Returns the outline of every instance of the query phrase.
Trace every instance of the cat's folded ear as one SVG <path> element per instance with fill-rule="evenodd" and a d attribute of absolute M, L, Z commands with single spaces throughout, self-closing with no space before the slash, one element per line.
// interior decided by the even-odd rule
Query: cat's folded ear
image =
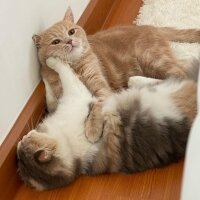
<path fill-rule="evenodd" d="M 66 20 L 74 23 L 74 18 L 73 13 L 71 7 L 68 7 L 67 11 L 66 12 L 63 20 Z"/>
<path fill-rule="evenodd" d="M 44 163 L 51 161 L 52 157 L 54 153 L 54 150 L 53 149 L 49 149 L 45 148 L 41 150 L 37 150 L 39 151 L 35 152 L 34 157 L 37 162 Z"/>
<path fill-rule="evenodd" d="M 32 38 L 37 49 L 41 48 L 40 47 L 40 44 L 41 36 L 34 34 L 32 37 Z"/>

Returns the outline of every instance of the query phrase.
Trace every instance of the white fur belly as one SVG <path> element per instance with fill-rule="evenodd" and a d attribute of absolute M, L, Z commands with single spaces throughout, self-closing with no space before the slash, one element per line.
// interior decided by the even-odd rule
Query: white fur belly
<path fill-rule="evenodd" d="M 67 162 L 70 163 L 72 162 L 74 156 L 79 158 L 84 159 L 89 156 L 89 158 L 97 151 L 97 147 L 93 144 L 88 141 L 85 135 L 85 121 L 88 115 L 89 111 L 89 104 L 92 100 L 92 96 L 87 95 L 81 98 L 74 98 L 70 97 L 70 98 L 64 100 L 64 104 L 62 101 L 53 115 L 49 117 L 44 123 L 48 128 L 47 132 L 51 135 L 58 141 L 60 148 L 59 152 L 67 158 Z M 88 152 L 93 152 L 92 154 Z"/>
<path fill-rule="evenodd" d="M 64 132 L 69 135 L 73 134 L 77 134 L 79 133 L 81 129 L 83 133 L 84 131 L 84 124 L 87 117 L 89 113 L 89 105 L 92 101 L 92 97 L 84 97 L 80 98 L 75 98 L 77 97 L 71 98 L 73 97 L 63 100 L 66 102 L 61 102 L 58 108 L 54 114 L 54 115 L 48 117 L 48 118 L 45 122 L 51 131 L 52 132 L 54 132 L 54 130 L 61 130 L 58 132 Z"/>

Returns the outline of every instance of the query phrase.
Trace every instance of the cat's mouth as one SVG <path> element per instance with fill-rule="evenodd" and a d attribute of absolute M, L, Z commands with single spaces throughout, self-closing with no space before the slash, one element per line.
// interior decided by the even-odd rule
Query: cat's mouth
<path fill-rule="evenodd" d="M 79 45 L 75 43 L 70 43 L 72 44 L 67 44 L 66 47 L 66 49 L 69 53 L 73 51 L 73 50 L 79 46 Z"/>

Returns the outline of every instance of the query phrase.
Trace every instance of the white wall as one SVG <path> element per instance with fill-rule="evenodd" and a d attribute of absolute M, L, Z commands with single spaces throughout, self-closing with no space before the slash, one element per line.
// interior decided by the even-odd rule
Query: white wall
<path fill-rule="evenodd" d="M 36 50 L 32 41 L 32 35 L 35 33 L 39 33 L 46 28 L 64 17 L 65 10 L 66 10 L 69 4 L 74 12 L 76 22 L 88 4 L 89 0 L 15 0 L 0 0 L 0 143 L 1 143 L 13 125 L 15 121 L 37 85 L 40 79 L 39 74 L 39 67 L 36 56 Z"/>
<path fill-rule="evenodd" d="M 196 118 L 193 124 L 193 126 L 190 132 L 187 148 L 186 157 L 184 167 L 183 181 L 182 188 L 181 200 L 200 200 L 200 112 L 199 114 L 200 108 L 200 72 L 199 70 L 198 89 L 198 113 Z"/>

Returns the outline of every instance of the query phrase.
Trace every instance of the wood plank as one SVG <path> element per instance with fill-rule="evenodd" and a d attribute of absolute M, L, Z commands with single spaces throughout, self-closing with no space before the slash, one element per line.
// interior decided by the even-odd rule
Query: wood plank
<path fill-rule="evenodd" d="M 53 190 L 40 192 L 33 189 L 24 185 L 20 189 L 17 194 L 14 200 L 44 200 L 42 199 L 49 200 L 102 200 L 102 199 L 109 200 L 130 200 L 139 200 L 137 199 L 146 200 L 179 200 L 179 194 L 181 183 L 183 161 L 166 167 L 161 169 L 157 169 L 149 170 L 145 172 L 130 175 L 122 174 L 114 174 L 97 176 L 91 177 L 87 176 L 83 176 L 78 179 L 73 183 L 66 187 Z"/>
<path fill-rule="evenodd" d="M 86 10 L 83 14 L 78 23 L 78 24 L 82 26 L 84 25 L 84 30 L 85 30 L 87 34 L 92 34 L 99 30 L 100 30 L 106 19 L 115 1 L 111 0 L 92 0 L 90 4 L 88 6 Z"/>
<path fill-rule="evenodd" d="M 105 29 L 106 29 L 113 26 L 120 25 L 128 25 L 132 24 L 134 19 L 135 19 L 142 4 L 142 0 L 116 0 L 114 5 L 113 5 L 112 9 L 109 14 L 102 28 Z"/>

